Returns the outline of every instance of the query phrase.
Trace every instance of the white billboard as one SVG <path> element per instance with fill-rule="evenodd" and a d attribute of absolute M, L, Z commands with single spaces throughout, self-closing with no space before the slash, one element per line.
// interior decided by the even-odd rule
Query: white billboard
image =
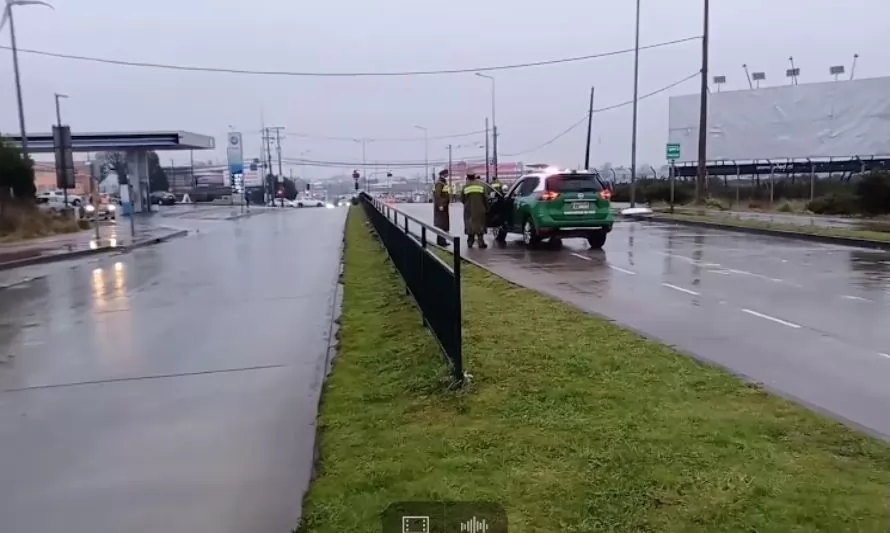
<path fill-rule="evenodd" d="M 768 159 L 772 160 L 883 155 L 890 155 L 890 77 L 783 86 L 738 91 L 711 92 L 709 96 L 707 160 L 711 161 Z M 669 98 L 669 143 L 680 143 L 680 161 L 697 161 L 700 98 L 697 94 Z"/>

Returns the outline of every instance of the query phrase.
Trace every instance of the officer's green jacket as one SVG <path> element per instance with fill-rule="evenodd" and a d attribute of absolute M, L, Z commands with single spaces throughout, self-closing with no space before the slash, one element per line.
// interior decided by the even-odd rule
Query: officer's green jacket
<path fill-rule="evenodd" d="M 485 187 L 477 181 L 468 181 L 463 188 L 461 196 L 464 209 L 464 226 L 466 235 L 481 235 L 485 233 L 486 229 L 486 214 L 488 206 L 486 196 Z"/>

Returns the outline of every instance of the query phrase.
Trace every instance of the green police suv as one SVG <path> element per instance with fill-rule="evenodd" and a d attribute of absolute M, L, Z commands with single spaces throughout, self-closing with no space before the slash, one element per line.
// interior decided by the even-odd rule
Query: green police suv
<path fill-rule="evenodd" d="M 489 223 L 497 228 L 497 241 L 504 242 L 509 233 L 520 233 L 526 246 L 535 247 L 545 238 L 558 243 L 561 238 L 585 238 L 593 249 L 599 249 L 606 243 L 607 234 L 611 231 L 614 221 L 610 204 L 611 190 L 595 171 L 555 171 L 524 175 L 511 186 L 504 196 L 494 203 Z"/>

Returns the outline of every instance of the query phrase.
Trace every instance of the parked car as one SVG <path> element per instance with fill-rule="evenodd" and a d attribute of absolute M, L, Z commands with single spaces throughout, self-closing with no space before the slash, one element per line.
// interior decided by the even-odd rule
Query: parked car
<path fill-rule="evenodd" d="M 156 205 L 173 205 L 176 203 L 176 199 L 175 195 L 169 192 L 165 191 L 155 191 L 150 194 L 150 200 L 151 204 Z"/>
<path fill-rule="evenodd" d="M 36 200 L 37 208 L 41 211 L 53 213 L 63 213 L 66 209 L 66 205 L 63 198 L 51 195 L 37 195 Z M 73 209 L 69 201 L 68 209 Z"/>
<path fill-rule="evenodd" d="M 498 227 L 497 240 L 503 242 L 509 233 L 522 234 L 523 242 L 530 247 L 537 246 L 544 238 L 557 243 L 563 238 L 581 237 L 587 240 L 591 248 L 599 249 L 605 244 L 608 233 L 612 230 L 614 219 L 610 204 L 611 190 L 595 171 L 569 170 L 549 173 L 536 173 L 523 176 L 515 182 L 505 195 L 496 200 L 490 214 L 489 227 Z"/>
<path fill-rule="evenodd" d="M 55 190 L 51 191 L 45 191 L 37 193 L 35 196 L 38 200 L 43 199 L 52 199 L 53 203 L 60 202 L 64 205 L 65 192 L 61 190 Z M 74 207 L 79 207 L 85 203 L 79 195 L 69 194 L 67 196 L 69 206 Z"/>
<path fill-rule="evenodd" d="M 276 199 L 269 200 L 266 205 L 268 207 L 297 207 L 295 201 L 284 198 L 274 198 Z"/>

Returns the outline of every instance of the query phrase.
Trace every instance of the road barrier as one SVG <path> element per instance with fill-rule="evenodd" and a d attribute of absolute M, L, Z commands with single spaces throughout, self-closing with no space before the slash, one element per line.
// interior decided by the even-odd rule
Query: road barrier
<path fill-rule="evenodd" d="M 439 345 L 456 381 L 460 384 L 464 378 L 462 355 L 462 322 L 460 254 L 460 239 L 406 214 L 362 192 L 359 198 L 366 215 L 406 285 L 406 293 L 412 295 L 420 310 L 424 324 L 431 332 Z M 446 238 L 452 245 L 453 259 L 450 265 L 428 247 L 428 238 Z"/>

